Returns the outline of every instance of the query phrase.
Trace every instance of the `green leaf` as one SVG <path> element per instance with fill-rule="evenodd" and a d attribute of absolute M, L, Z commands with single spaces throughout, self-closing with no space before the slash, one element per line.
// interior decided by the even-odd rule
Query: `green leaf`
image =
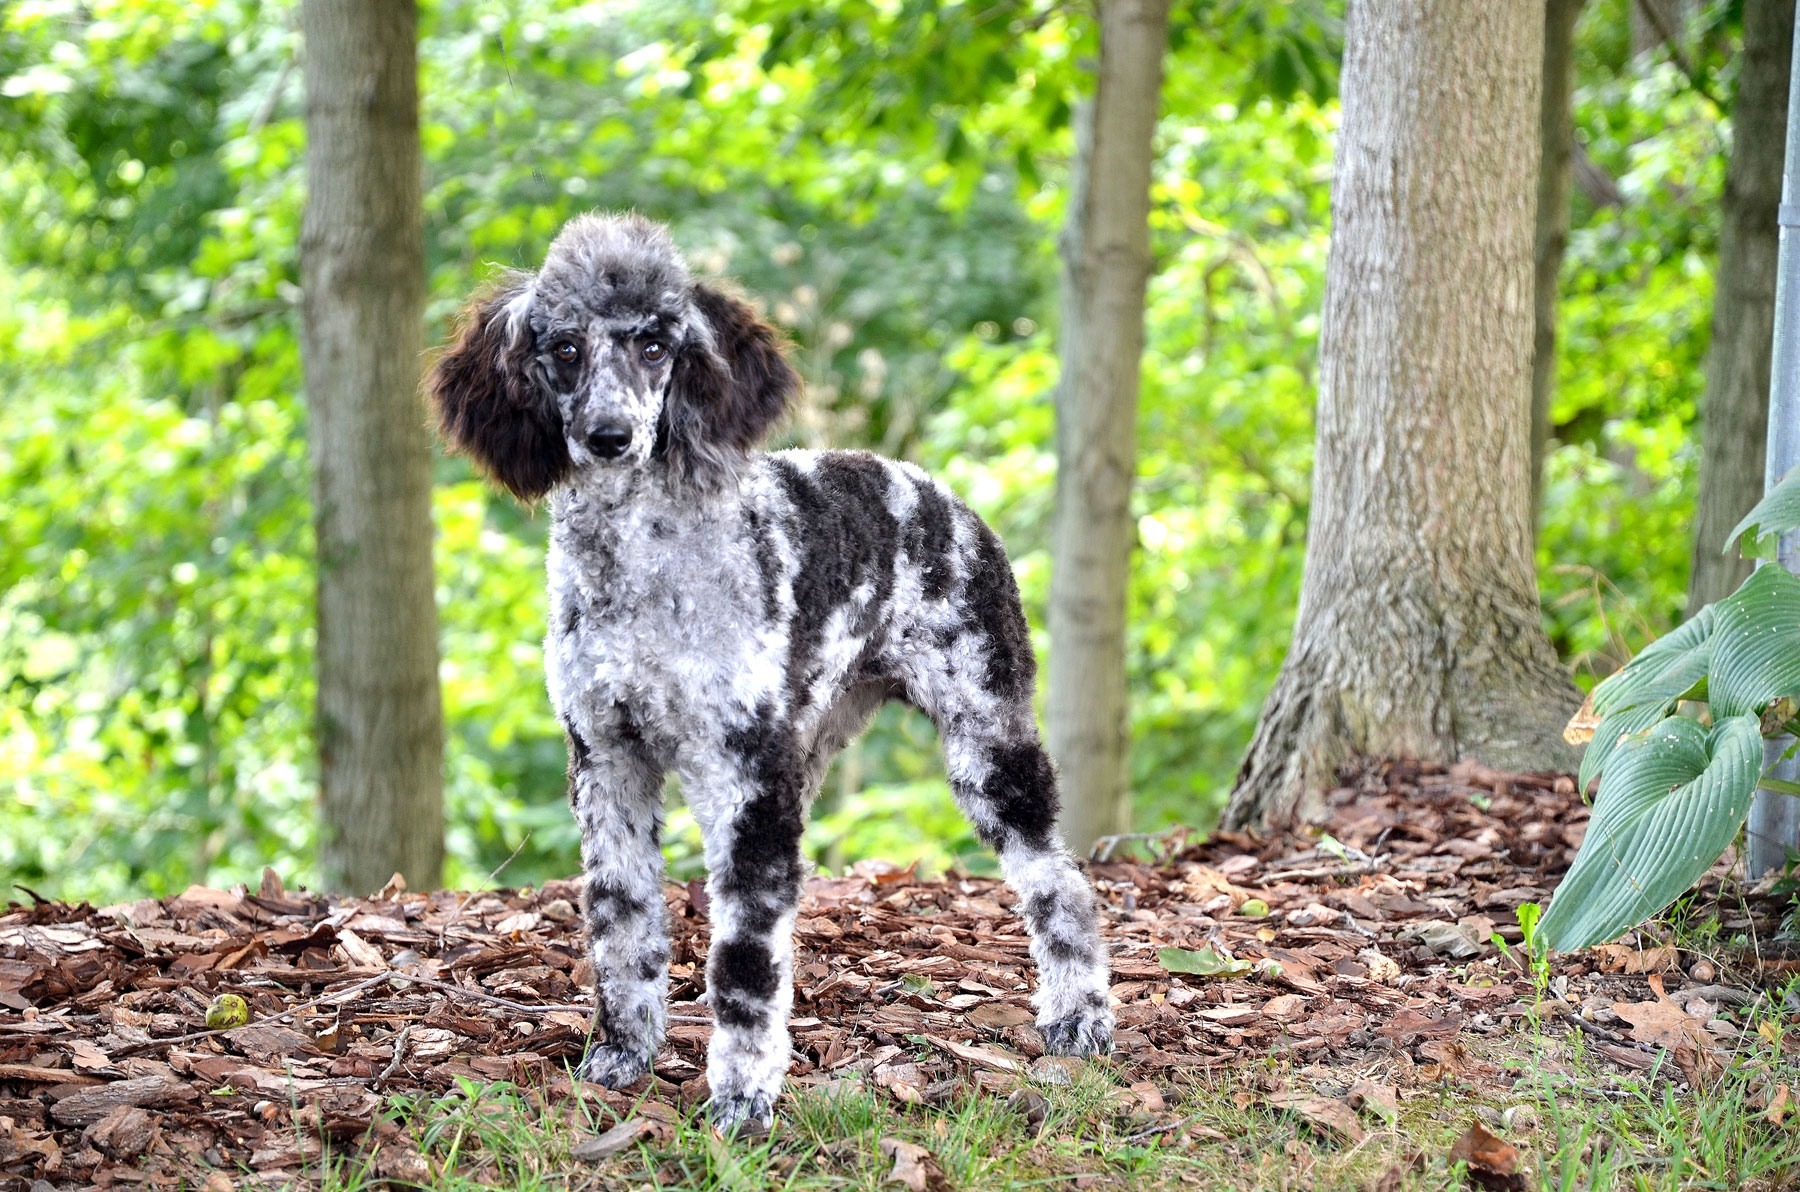
<path fill-rule="evenodd" d="M 1578 776 L 1577 789 L 1585 793 L 1594 777 L 1603 773 L 1603 768 L 1625 739 L 1645 731 L 1661 723 L 1673 706 L 1671 699 L 1628 707 L 1611 713 L 1601 720 L 1582 758 Z"/>
<path fill-rule="evenodd" d="M 1729 534 L 1723 548 L 1723 553 L 1729 553 L 1734 545 L 1739 545 L 1743 557 L 1773 558 L 1778 540 L 1784 534 L 1800 527 L 1800 470 L 1796 470 L 1767 492 L 1763 497 Z"/>
<path fill-rule="evenodd" d="M 1641 651 L 1627 665 L 1597 686 L 1593 693 L 1593 711 L 1603 719 L 1615 713 L 1646 704 L 1657 704 L 1665 708 L 1694 689 L 1708 674 L 1713 648 L 1716 618 L 1714 606 L 1707 606 L 1692 618 Z"/>
<path fill-rule="evenodd" d="M 1800 693 L 1800 580 L 1775 564 L 1760 567 L 1736 592 L 1717 604 L 1707 698 L 1717 719 L 1757 712 L 1780 697 Z"/>
<path fill-rule="evenodd" d="M 1572 868 L 1556 891 L 1540 932 L 1549 947 L 1568 952 L 1612 939 L 1663 909 L 1698 880 L 1734 839 L 1745 818 L 1761 774 L 1763 753 L 1757 717 L 1747 715 L 1728 718 L 1710 730 L 1682 716 L 1666 719 L 1645 736 L 1628 740 L 1619 750 L 1601 782 L 1587 834 Z"/>
<path fill-rule="evenodd" d="M 1203 976 L 1236 976 L 1251 972 L 1254 967 L 1251 962 L 1238 960 L 1218 952 L 1210 944 L 1197 951 L 1174 948 L 1162 948 L 1157 952 L 1160 963 L 1168 972 Z"/>

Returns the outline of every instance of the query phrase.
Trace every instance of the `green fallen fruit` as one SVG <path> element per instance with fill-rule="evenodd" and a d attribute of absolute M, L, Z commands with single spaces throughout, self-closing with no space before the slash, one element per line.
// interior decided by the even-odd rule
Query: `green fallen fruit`
<path fill-rule="evenodd" d="M 248 1023 L 250 1017 L 249 1008 L 244 998 L 235 994 L 221 994 L 213 999 L 206 1011 L 205 1022 L 208 1029 L 227 1029 L 242 1026 Z"/>
<path fill-rule="evenodd" d="M 1267 902 L 1260 898 L 1248 898 L 1238 907 L 1238 912 L 1241 916 L 1255 919 L 1266 918 L 1270 913 L 1270 908 Z"/>

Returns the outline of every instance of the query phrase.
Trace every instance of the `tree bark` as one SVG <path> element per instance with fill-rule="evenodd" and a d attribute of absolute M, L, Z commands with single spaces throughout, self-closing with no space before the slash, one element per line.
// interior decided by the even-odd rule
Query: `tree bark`
<path fill-rule="evenodd" d="M 1425 0 L 1353 0 L 1348 14 L 1326 295 L 1323 308 L 1314 499 L 1296 633 L 1232 793 L 1226 825 L 1269 827 L 1317 814 L 1340 765 L 1357 757 L 1405 757 L 1444 762 L 1468 758 L 1510 769 L 1568 767 L 1575 759 L 1559 734 L 1578 698 L 1542 627 L 1533 562 L 1529 472 L 1532 268 L 1543 14 L 1527 4 L 1446 4 Z"/>
<path fill-rule="evenodd" d="M 1535 264 L 1535 322 L 1531 408 L 1531 503 L 1534 529 L 1541 520 L 1543 473 L 1550 432 L 1550 402 L 1554 387 L 1557 337 L 1556 314 L 1561 268 L 1569 231 L 1573 152 L 1572 96 L 1574 80 L 1573 30 L 1585 0 L 1548 0 L 1544 30 L 1543 77 L 1539 126 L 1541 150 L 1536 209 Z"/>
<path fill-rule="evenodd" d="M 1732 115 L 1732 137 L 1724 195 L 1710 347 L 1702 412 L 1700 472 L 1687 615 L 1735 590 L 1751 572 L 1750 563 L 1724 548 L 1727 533 L 1762 496 L 1779 239 L 1777 217 L 1782 180 L 1795 0 L 1759 0 L 1744 7 L 1743 57 Z"/>
<path fill-rule="evenodd" d="M 1050 750 L 1060 765 L 1063 802 L 1061 827 L 1067 842 L 1084 852 L 1099 836 L 1129 830 L 1128 721 L 1125 656 L 1125 604 L 1134 532 L 1130 503 L 1135 470 L 1137 406 L 1144 335 L 1145 292 L 1152 266 L 1148 230 L 1149 192 L 1170 0 L 1100 0 L 1100 61 L 1094 97 L 1077 112 L 1075 181 L 1063 239 L 1061 377 L 1057 395 L 1057 488 L 1049 617 L 1051 643 L 1046 721 Z"/>
<path fill-rule="evenodd" d="M 320 772 L 321 870 L 328 889 L 373 890 L 399 871 L 414 888 L 434 888 L 441 879 L 443 738 L 432 561 L 430 443 L 418 394 L 423 337 L 424 266 L 416 54 L 416 9 L 412 0 L 305 0 L 302 7 L 306 107 L 308 199 L 301 234 L 303 349 L 313 465 L 317 551 L 317 725 Z"/>

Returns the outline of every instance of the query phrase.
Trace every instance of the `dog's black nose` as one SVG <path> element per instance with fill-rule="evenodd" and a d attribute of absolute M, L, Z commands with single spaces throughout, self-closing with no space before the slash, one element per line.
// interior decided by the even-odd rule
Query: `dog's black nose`
<path fill-rule="evenodd" d="M 618 423 L 603 423 L 590 432 L 587 441 L 589 448 L 598 459 L 615 459 L 624 454 L 631 442 L 632 433 L 629 427 Z"/>

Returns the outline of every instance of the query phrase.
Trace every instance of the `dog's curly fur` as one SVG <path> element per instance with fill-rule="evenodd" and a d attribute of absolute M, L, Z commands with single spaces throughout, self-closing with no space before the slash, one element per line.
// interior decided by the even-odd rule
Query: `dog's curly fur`
<path fill-rule="evenodd" d="M 663 775 L 676 770 L 704 838 L 714 930 L 706 982 L 716 1025 L 707 1066 L 713 1119 L 723 1127 L 769 1122 L 788 1060 L 792 925 L 805 871 L 800 846 L 804 817 L 831 760 L 887 698 L 918 706 L 939 726 L 954 795 L 1018 893 L 1040 975 L 1038 1026 L 1052 1052 L 1089 1054 L 1111 1046 L 1108 972 L 1091 887 L 1055 834 L 1056 782 L 1033 720 L 1034 659 L 1013 576 L 998 538 L 966 505 L 916 467 L 857 452 L 756 451 L 798 386 L 777 335 L 738 299 L 692 277 L 664 229 L 638 217 L 585 215 L 565 226 L 537 274 L 515 274 L 473 304 L 461 335 L 433 369 L 428 384 L 444 437 L 520 499 L 550 498 L 548 688 L 567 735 L 571 799 L 582 830 L 586 915 L 597 982 L 596 1041 L 582 1065 L 585 1076 L 619 1088 L 646 1073 L 664 1036 L 669 953 L 660 884 Z"/>

